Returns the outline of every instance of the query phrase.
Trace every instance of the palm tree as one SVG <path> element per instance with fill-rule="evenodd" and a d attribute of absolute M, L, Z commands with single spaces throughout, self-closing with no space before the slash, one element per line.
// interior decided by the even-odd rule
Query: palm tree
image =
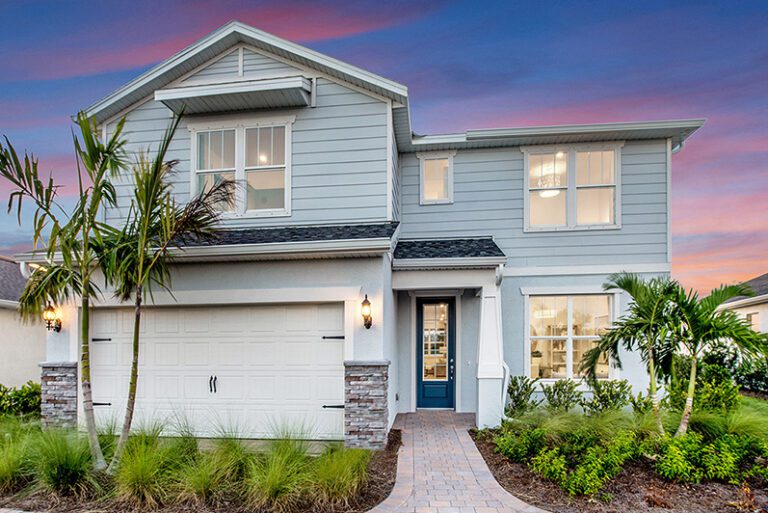
<path fill-rule="evenodd" d="M 152 284 L 167 289 L 170 283 L 169 263 L 170 259 L 170 250 L 181 245 L 189 238 L 202 239 L 215 237 L 215 227 L 220 218 L 218 206 L 232 202 L 234 182 L 225 181 L 206 191 L 202 192 L 183 207 L 177 204 L 172 196 L 172 188 L 169 178 L 177 161 L 165 161 L 168 148 L 181 118 L 176 116 L 169 126 L 154 158 L 150 159 L 147 154 L 139 155 L 133 169 L 133 196 L 126 222 L 120 233 L 106 241 L 107 250 L 103 252 L 106 258 L 103 266 L 108 279 L 115 287 L 116 295 L 123 300 L 134 299 L 134 322 L 132 344 L 132 360 L 128 395 L 123 425 L 108 471 L 112 472 L 116 469 L 129 436 L 134 412 L 138 380 L 139 347 L 142 306 L 145 292 L 152 293 Z"/>
<path fill-rule="evenodd" d="M 646 281 L 636 275 L 628 273 L 612 274 L 603 288 L 607 291 L 620 290 L 628 293 L 632 299 L 628 313 L 618 319 L 608 331 L 602 335 L 596 347 L 586 352 L 581 363 L 581 370 L 585 372 L 588 379 L 595 379 L 597 366 L 603 355 L 608 356 L 617 367 L 621 368 L 620 350 L 638 351 L 649 372 L 649 393 L 659 435 L 665 435 L 660 411 L 658 393 L 658 382 L 670 372 L 674 346 L 671 339 L 674 293 L 676 289 L 676 283 L 667 278 L 653 278 Z"/>
<path fill-rule="evenodd" d="M 57 201 L 58 187 L 50 176 L 46 182 L 40 179 L 37 159 L 26 152 L 22 161 L 8 139 L 4 148 L 0 145 L 0 174 L 13 186 L 8 205 L 9 213 L 16 204 L 18 220 L 20 224 L 23 200 L 28 197 L 36 207 L 33 222 L 35 251 L 40 245 L 44 248 L 46 264 L 33 273 L 20 300 L 21 315 L 28 319 L 38 317 L 48 302 L 62 303 L 71 299 L 80 301 L 80 327 L 81 345 L 80 356 L 81 384 L 84 418 L 94 465 L 97 470 L 103 470 L 106 465 L 97 434 L 93 407 L 90 366 L 90 303 L 100 293 L 93 281 L 94 275 L 99 269 L 99 248 L 103 237 L 112 230 L 100 220 L 102 209 L 116 204 L 116 194 L 111 180 L 125 165 L 124 141 L 121 137 L 124 120 L 118 122 L 112 135 L 107 141 L 100 141 L 95 120 L 90 120 L 81 111 L 76 120 L 81 139 L 73 134 L 77 166 L 79 196 L 72 212 L 67 212 Z"/>
<path fill-rule="evenodd" d="M 691 359 L 691 365 L 686 400 L 679 426 L 675 436 L 682 436 L 686 434 L 694 402 L 697 372 L 697 364 L 702 354 L 719 341 L 729 340 L 735 349 L 745 355 L 765 355 L 768 339 L 765 334 L 756 333 L 746 321 L 738 317 L 735 312 L 728 310 L 719 310 L 720 306 L 730 299 L 740 296 L 752 295 L 752 291 L 744 285 L 724 285 L 714 290 L 706 297 L 700 298 L 695 291 L 686 292 L 682 287 L 678 287 L 674 300 L 679 322 L 676 339 Z"/>

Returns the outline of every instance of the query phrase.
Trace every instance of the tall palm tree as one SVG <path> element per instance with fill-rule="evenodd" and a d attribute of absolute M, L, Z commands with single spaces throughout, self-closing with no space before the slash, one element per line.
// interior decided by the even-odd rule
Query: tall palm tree
<path fill-rule="evenodd" d="M 134 322 L 132 344 L 132 358 L 129 389 L 123 425 L 109 469 L 110 473 L 116 469 L 129 436 L 133 418 L 138 381 L 139 348 L 142 306 L 145 291 L 152 295 L 152 285 L 167 289 L 170 284 L 169 262 L 171 257 L 169 252 L 191 237 L 199 240 L 215 237 L 215 227 L 220 218 L 219 205 L 232 202 L 234 182 L 225 181 L 208 190 L 203 191 L 184 206 L 177 204 L 172 195 L 172 188 L 169 176 L 173 171 L 176 161 L 166 161 L 166 154 L 181 117 L 175 117 L 168 128 L 155 156 L 151 160 L 147 154 L 139 155 L 133 167 L 133 195 L 125 226 L 116 236 L 106 240 L 106 246 L 104 267 L 107 278 L 115 287 L 116 295 L 123 300 L 134 299 Z"/>
<path fill-rule="evenodd" d="M 674 345 L 671 341 L 672 335 L 674 310 L 672 309 L 676 283 L 667 278 L 653 278 L 647 281 L 631 273 L 618 273 L 610 276 L 603 288 L 607 291 L 620 290 L 628 293 L 632 299 L 627 314 L 618 319 L 608 331 L 602 335 L 596 347 L 586 352 L 581 363 L 581 368 L 589 379 L 595 379 L 597 366 L 603 355 L 608 356 L 617 367 L 621 368 L 620 350 L 637 351 L 647 367 L 649 378 L 649 393 L 659 435 L 665 436 L 660 410 L 658 394 L 658 382 L 670 372 Z"/>
<path fill-rule="evenodd" d="M 80 373 L 84 418 L 94 465 L 97 470 L 103 470 L 106 465 L 97 434 L 93 407 L 90 366 L 90 303 L 100 292 L 93 280 L 100 261 L 99 247 L 104 236 L 112 230 L 100 220 L 102 209 L 116 204 L 116 194 L 111 180 L 125 165 L 124 141 L 121 136 L 124 120 L 118 122 L 111 137 L 105 141 L 100 141 L 95 120 L 89 120 L 82 111 L 76 118 L 80 139 L 73 133 L 77 167 L 79 197 L 73 209 L 67 212 L 57 201 L 58 187 L 50 176 L 46 182 L 40 178 L 37 159 L 26 152 L 22 161 L 7 137 L 5 148 L 0 143 L 0 175 L 13 186 L 8 205 L 9 212 L 16 206 L 18 219 L 21 223 L 22 203 L 26 197 L 35 205 L 33 224 L 35 249 L 44 248 L 46 264 L 33 273 L 19 302 L 22 315 L 27 319 L 39 316 L 48 302 L 61 303 L 71 299 L 80 301 Z"/>
<path fill-rule="evenodd" d="M 676 337 L 682 347 L 691 359 L 691 365 L 686 400 L 676 436 L 682 436 L 686 434 L 694 402 L 697 372 L 697 364 L 702 354 L 718 341 L 728 340 L 736 350 L 745 355 L 765 355 L 768 342 L 766 335 L 755 332 L 747 322 L 739 317 L 735 312 L 728 310 L 719 310 L 720 306 L 730 299 L 740 296 L 752 295 L 752 291 L 744 285 L 724 285 L 714 290 L 706 297 L 700 298 L 695 291 L 686 292 L 682 287 L 678 287 L 674 300 L 679 324 Z"/>

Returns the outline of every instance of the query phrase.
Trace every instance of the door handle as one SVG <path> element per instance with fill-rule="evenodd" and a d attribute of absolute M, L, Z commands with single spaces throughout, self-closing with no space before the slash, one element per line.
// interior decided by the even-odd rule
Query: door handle
<path fill-rule="evenodd" d="M 216 393 L 217 393 L 217 376 L 214 376 L 213 381 L 213 392 Z"/>
<path fill-rule="evenodd" d="M 209 379 L 209 393 L 213 393 L 213 376 L 210 376 Z"/>

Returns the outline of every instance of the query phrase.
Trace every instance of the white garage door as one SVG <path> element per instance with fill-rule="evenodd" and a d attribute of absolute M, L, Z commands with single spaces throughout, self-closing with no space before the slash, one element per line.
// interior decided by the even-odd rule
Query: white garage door
<path fill-rule="evenodd" d="M 344 404 L 343 332 L 343 303 L 328 304 L 248 306 L 146 308 L 142 315 L 139 379 L 135 427 L 160 422 L 170 427 L 181 419 L 199 436 L 213 436 L 233 432 L 245 437 L 262 438 L 283 431 L 301 432 L 314 439 L 343 439 L 343 409 L 323 407 Z M 93 314 L 92 337 L 92 374 L 94 401 L 99 422 L 122 421 L 128 386 L 133 322 L 133 309 L 97 309 Z"/>

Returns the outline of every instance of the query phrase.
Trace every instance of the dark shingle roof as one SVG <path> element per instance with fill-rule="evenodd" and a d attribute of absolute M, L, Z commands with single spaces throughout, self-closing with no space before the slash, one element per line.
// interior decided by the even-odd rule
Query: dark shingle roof
<path fill-rule="evenodd" d="M 762 275 L 747 281 L 743 283 L 751 288 L 755 296 L 760 296 L 768 294 L 768 273 Z M 746 296 L 740 296 L 725 302 L 728 303 L 740 300 L 746 298 Z"/>
<path fill-rule="evenodd" d="M 414 240 L 399 240 L 394 255 L 394 259 L 444 258 L 467 258 L 490 257 L 505 257 L 503 252 L 489 236 L 484 238 L 444 239 Z"/>
<path fill-rule="evenodd" d="M 19 263 L 8 262 L 4 260 L 0 260 L 0 300 L 14 301 L 18 301 L 23 292 L 26 282 L 20 271 Z"/>
<path fill-rule="evenodd" d="M 284 242 L 311 242 L 354 239 L 385 238 L 391 238 L 395 231 L 398 223 L 384 223 L 380 224 L 342 225 L 311 226 L 289 227 L 221 230 L 215 240 L 207 241 L 187 241 L 183 246 L 206 246 L 279 243 Z"/>

